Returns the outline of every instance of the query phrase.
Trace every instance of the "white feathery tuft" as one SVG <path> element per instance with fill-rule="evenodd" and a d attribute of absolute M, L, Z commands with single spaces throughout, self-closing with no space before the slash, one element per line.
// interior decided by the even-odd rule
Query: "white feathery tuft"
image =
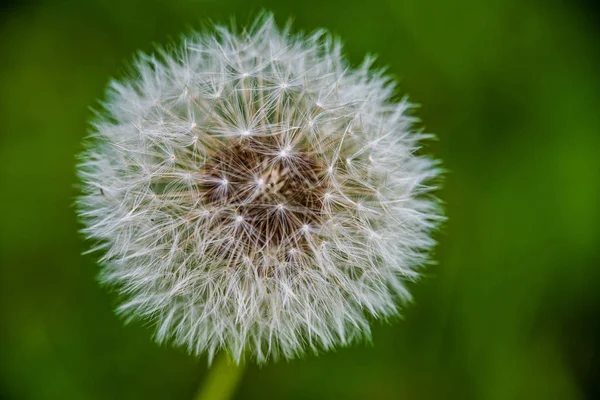
<path fill-rule="evenodd" d="M 84 192 L 78 202 L 86 236 L 98 242 L 92 250 L 103 250 L 101 280 L 118 288 L 124 299 L 118 310 L 128 319 L 149 319 L 156 324 L 156 340 L 184 346 L 195 355 L 207 353 L 210 361 L 218 350 L 226 350 L 237 363 L 249 358 L 261 363 L 279 358 L 292 359 L 309 350 L 316 352 L 370 337 L 370 320 L 397 316 L 400 304 L 410 299 L 405 283 L 418 278 L 418 268 L 428 262 L 428 252 L 435 243 L 430 234 L 443 218 L 437 200 L 430 194 L 440 173 L 437 161 L 416 154 L 424 135 L 412 129 L 415 119 L 407 114 L 412 105 L 406 100 L 393 102 L 394 86 L 389 78 L 371 68 L 371 58 L 354 70 L 341 55 L 341 44 L 322 31 L 309 36 L 278 29 L 269 14 L 241 33 L 217 26 L 215 35 L 199 34 L 186 38 L 176 51 L 139 56 L 130 79 L 111 83 L 104 111 L 98 119 L 79 167 Z"/>

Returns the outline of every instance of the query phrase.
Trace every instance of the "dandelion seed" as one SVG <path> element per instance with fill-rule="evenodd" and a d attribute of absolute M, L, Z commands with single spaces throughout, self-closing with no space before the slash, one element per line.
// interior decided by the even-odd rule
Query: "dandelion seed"
<path fill-rule="evenodd" d="M 94 248 L 103 251 L 101 281 L 118 288 L 124 297 L 118 311 L 126 317 L 151 320 L 156 326 L 156 340 L 181 345 L 196 355 L 226 351 L 238 362 L 250 358 L 259 363 L 342 346 L 370 337 L 369 319 L 395 316 L 409 296 L 404 281 L 418 276 L 418 269 L 428 261 L 427 251 L 435 244 L 430 234 L 442 218 L 438 203 L 430 194 L 440 173 L 435 160 L 414 153 L 423 137 L 412 130 L 409 102 L 394 103 L 394 83 L 370 67 L 371 61 L 354 70 L 340 54 L 340 45 L 326 33 L 293 35 L 277 27 L 269 15 L 240 35 L 221 28 L 214 36 L 204 34 L 185 39 L 185 46 L 161 57 L 139 56 L 132 79 L 111 83 L 111 94 L 79 165 L 84 194 L 79 199 L 79 213 L 85 224 L 84 233 L 99 244 Z M 181 93 L 194 101 L 181 101 Z"/>

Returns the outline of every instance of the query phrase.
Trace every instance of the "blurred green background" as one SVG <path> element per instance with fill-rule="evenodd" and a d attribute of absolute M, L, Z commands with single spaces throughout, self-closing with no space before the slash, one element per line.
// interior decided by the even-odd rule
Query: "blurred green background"
<path fill-rule="evenodd" d="M 424 150 L 443 159 L 448 172 L 442 192 L 449 219 L 437 237 L 440 243 L 434 255 L 439 264 L 429 268 L 423 281 L 412 287 L 416 302 L 406 310 L 403 321 L 374 326 L 373 345 L 363 344 L 320 356 L 247 369 L 236 395 L 237 399 L 569 399 L 600 398 L 599 368 L 600 304 L 599 202 L 600 198 L 600 15 L 593 1 L 470 0 L 461 2 L 412 0 L 388 1 L 271 1 L 133 0 L 43 1 L 2 3 L 0 35 L 0 399 L 190 399 L 207 373 L 206 358 L 197 360 L 178 349 L 154 345 L 150 330 L 142 324 L 124 326 L 113 313 L 116 297 L 97 286 L 95 256 L 81 256 L 85 247 L 71 203 L 76 195 L 74 165 L 91 116 L 89 107 L 102 97 L 109 77 L 120 76 L 135 50 L 151 51 L 154 43 L 166 43 L 205 20 L 248 23 L 263 7 L 274 11 L 280 25 L 293 16 L 295 31 L 325 27 L 343 38 L 349 59 L 356 65 L 366 53 L 379 54 L 378 63 L 400 80 L 400 91 L 422 106 L 418 113 L 427 131 L 440 136 Z"/>

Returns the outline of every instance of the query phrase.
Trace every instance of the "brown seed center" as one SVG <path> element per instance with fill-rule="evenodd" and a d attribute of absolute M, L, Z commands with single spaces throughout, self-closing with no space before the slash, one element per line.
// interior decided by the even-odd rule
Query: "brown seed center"
<path fill-rule="evenodd" d="M 302 246 L 303 241 L 302 229 L 318 224 L 322 213 L 322 198 L 326 186 L 321 167 L 313 157 L 299 149 L 280 143 L 274 139 L 259 138 L 262 140 L 249 138 L 243 141 L 237 141 L 216 151 L 209 161 L 204 165 L 201 185 L 205 191 L 205 198 L 208 205 L 220 207 L 229 211 L 224 218 L 234 223 L 243 221 L 245 229 L 239 229 L 239 240 L 252 241 L 262 248 L 270 248 L 282 245 L 291 248 L 298 248 Z"/>

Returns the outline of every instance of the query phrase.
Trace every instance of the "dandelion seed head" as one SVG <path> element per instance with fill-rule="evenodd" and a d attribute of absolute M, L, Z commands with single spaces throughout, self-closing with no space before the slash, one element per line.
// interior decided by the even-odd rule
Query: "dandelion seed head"
<path fill-rule="evenodd" d="M 241 33 L 221 27 L 215 34 L 194 34 L 178 48 L 161 56 L 139 55 L 132 78 L 112 82 L 103 115 L 96 122 L 79 167 L 84 192 L 78 203 L 85 234 L 98 244 L 93 248 L 103 251 L 101 276 L 103 283 L 117 287 L 124 299 L 117 310 L 127 318 L 154 321 L 157 340 L 183 346 L 196 355 L 228 351 L 238 363 L 247 358 L 260 363 L 343 346 L 370 336 L 370 319 L 396 316 L 409 295 L 404 283 L 416 279 L 434 243 L 430 235 L 442 218 L 437 201 L 431 194 L 440 171 L 435 160 L 416 154 L 423 136 L 413 129 L 408 100 L 394 102 L 394 83 L 371 66 L 371 59 L 352 69 L 342 55 L 340 44 L 326 33 L 294 34 L 278 28 L 269 14 Z"/>

